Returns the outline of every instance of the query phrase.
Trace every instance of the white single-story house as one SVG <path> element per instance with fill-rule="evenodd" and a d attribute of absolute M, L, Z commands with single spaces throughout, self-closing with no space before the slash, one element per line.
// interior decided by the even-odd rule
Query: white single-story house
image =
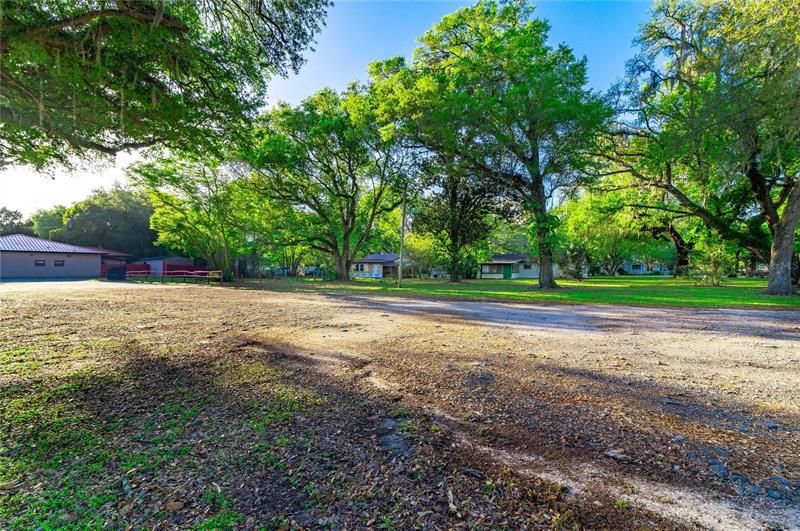
<path fill-rule="evenodd" d="M 354 261 L 351 266 L 351 275 L 356 278 L 373 278 L 377 279 L 390 278 L 397 278 L 399 266 L 400 258 L 399 254 L 393 253 L 375 253 L 366 256 L 359 260 Z M 404 277 L 410 275 L 413 262 L 408 259 L 408 256 L 403 258 Z"/>
<path fill-rule="evenodd" d="M 47 240 L 22 234 L 0 236 L 0 280 L 35 278 L 86 278 L 99 277 L 101 273 L 101 264 L 104 251 L 95 248 L 85 247 Z"/>
<path fill-rule="evenodd" d="M 538 260 L 534 257 L 524 254 L 495 254 L 490 261 L 479 263 L 478 279 L 535 279 L 539 278 L 539 267 Z M 554 264 L 554 275 L 557 279 L 560 275 L 558 267 Z"/>
<path fill-rule="evenodd" d="M 625 260 L 619 269 L 630 275 L 640 275 L 655 272 L 661 274 L 670 274 L 670 267 L 664 264 L 654 264 L 650 270 L 645 263 L 637 260 L 632 259 L 630 260 Z"/>
<path fill-rule="evenodd" d="M 179 256 L 166 257 L 162 256 L 158 256 L 156 257 L 144 258 L 133 263 L 140 264 L 148 264 L 150 273 L 157 275 L 161 275 L 166 271 L 172 271 L 179 270 L 184 267 L 190 271 L 195 265 L 195 260 Z"/>

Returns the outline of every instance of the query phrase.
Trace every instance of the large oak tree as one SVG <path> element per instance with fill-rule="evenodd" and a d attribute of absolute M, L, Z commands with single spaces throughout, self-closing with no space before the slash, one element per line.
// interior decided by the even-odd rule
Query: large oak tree
<path fill-rule="evenodd" d="M 726 2 L 687 2 L 668 0 L 657 3 L 650 21 L 641 29 L 642 52 L 631 64 L 631 100 L 622 117 L 633 117 L 620 132 L 624 139 L 614 144 L 613 157 L 646 185 L 668 191 L 678 208 L 699 218 L 722 236 L 770 263 L 768 293 L 785 294 L 792 293 L 791 264 L 800 212 L 800 39 L 800 12 L 793 3 L 755 2 L 736 0 Z M 760 227 L 762 222 L 768 228 L 766 238 Z"/>
<path fill-rule="evenodd" d="M 240 173 L 232 166 L 212 158 L 191 158 L 185 155 L 181 157 L 163 158 L 153 162 L 141 163 L 130 169 L 131 178 L 134 184 L 149 194 L 154 210 L 149 223 L 158 234 L 157 244 L 182 252 L 191 257 L 202 257 L 211 269 L 221 270 L 226 281 L 233 277 L 235 261 L 243 247 L 245 238 L 241 216 L 245 209 L 242 204 L 243 197 L 240 191 Z"/>
<path fill-rule="evenodd" d="M 243 119 L 253 115 L 263 101 L 268 78 L 299 67 L 303 52 L 319 28 L 329 0 L 3 0 L 0 9 L 0 164 L 32 164 L 38 168 L 54 162 L 69 163 L 71 155 L 98 152 L 112 154 L 120 150 L 162 143 L 174 147 L 207 149 L 214 139 L 235 137 Z"/>
<path fill-rule="evenodd" d="M 352 260 L 365 249 L 378 217 L 396 208 L 402 200 L 400 192 L 410 171 L 410 153 L 400 145 L 392 128 L 382 128 L 376 123 L 374 95 L 368 87 L 353 87 L 341 94 L 323 89 L 296 107 L 282 104 L 261 118 L 254 134 L 253 148 L 247 157 L 255 170 L 252 185 L 270 200 L 282 202 L 297 210 L 305 220 L 299 224 L 294 239 L 331 256 L 337 279 L 348 280 Z"/>
<path fill-rule="evenodd" d="M 551 209 L 561 190 L 583 180 L 586 167 L 591 163 L 596 133 L 611 115 L 602 99 L 587 88 L 586 59 L 577 59 L 567 45 L 552 46 L 547 43 L 549 27 L 546 21 L 534 18 L 532 7 L 525 2 L 498 3 L 491 1 L 482 1 L 445 17 L 421 38 L 409 70 L 401 68 L 395 62 L 383 70 L 397 69 L 393 83 L 400 92 L 392 104 L 403 110 L 405 127 L 419 143 L 437 152 L 453 151 L 470 163 L 475 171 L 488 174 L 509 189 L 533 220 L 540 268 L 539 287 L 557 288 L 553 272 L 553 232 L 555 221 Z"/>

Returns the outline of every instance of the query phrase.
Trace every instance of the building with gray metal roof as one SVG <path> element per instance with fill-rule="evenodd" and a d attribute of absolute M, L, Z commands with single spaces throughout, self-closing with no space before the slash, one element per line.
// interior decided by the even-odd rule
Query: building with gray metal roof
<path fill-rule="evenodd" d="M 0 236 L 0 281 L 15 279 L 74 278 L 90 278 L 101 276 L 101 258 L 110 251 L 52 241 L 21 234 Z"/>

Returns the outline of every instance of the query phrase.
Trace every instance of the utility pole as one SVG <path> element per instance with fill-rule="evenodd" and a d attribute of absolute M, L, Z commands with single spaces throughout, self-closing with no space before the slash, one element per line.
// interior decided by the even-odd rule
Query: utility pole
<path fill-rule="evenodd" d="M 397 287 L 402 288 L 403 264 L 404 243 L 406 219 L 407 186 L 405 186 L 404 189 L 401 220 L 400 237 L 400 250 L 399 257 L 398 280 Z"/>

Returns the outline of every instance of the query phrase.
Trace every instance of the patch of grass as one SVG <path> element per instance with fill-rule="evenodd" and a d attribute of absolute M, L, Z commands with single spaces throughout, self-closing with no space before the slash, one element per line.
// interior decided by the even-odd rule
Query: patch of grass
<path fill-rule="evenodd" d="M 378 526 L 379 529 L 388 530 L 395 530 L 396 528 L 395 524 L 390 516 L 384 516 Z"/>
<path fill-rule="evenodd" d="M 121 465 L 122 470 L 126 472 L 133 470 L 142 471 L 146 471 L 154 469 L 159 465 L 159 458 L 148 452 L 142 452 L 140 453 L 128 453 L 123 459 Z"/>
<path fill-rule="evenodd" d="M 621 499 L 617 499 L 615 502 L 615 508 L 618 510 L 626 510 L 630 508 L 630 504 L 627 500 Z"/>
<path fill-rule="evenodd" d="M 280 459 L 267 445 L 261 444 L 257 444 L 252 447 L 257 461 L 268 468 L 278 470 L 282 472 L 286 470 L 286 466 Z"/>
<path fill-rule="evenodd" d="M 194 528 L 204 531 L 233 529 L 235 525 L 243 522 L 245 518 L 242 514 L 234 510 L 234 504 L 232 499 L 224 493 L 218 490 L 209 488 L 204 491 L 202 495 L 202 499 L 218 512 L 214 515 L 204 520 Z"/>
<path fill-rule="evenodd" d="M 411 414 L 411 410 L 407 407 L 403 406 L 399 406 L 399 407 L 394 408 L 391 413 L 391 416 L 396 417 L 405 417 L 410 415 Z"/>
<path fill-rule="evenodd" d="M 102 529 L 104 520 L 102 515 L 98 510 L 107 503 L 114 502 L 117 498 L 111 491 L 99 492 L 93 492 L 75 484 L 69 484 L 59 488 L 49 488 L 26 497 L 18 507 L 22 512 L 12 515 L 4 512 L 5 505 L 0 506 L 0 519 L 7 523 L 7 529 L 54 529 L 58 528 L 79 529 Z"/>
<path fill-rule="evenodd" d="M 237 365 L 232 376 L 238 383 L 276 383 L 279 381 L 279 371 L 260 361 Z"/>
<path fill-rule="evenodd" d="M 276 443 L 277 445 L 282 447 L 286 447 L 292 444 L 294 441 L 293 437 L 283 434 L 279 434 L 277 438 L 276 439 Z"/>
<path fill-rule="evenodd" d="M 316 485 L 312 482 L 308 482 L 303 489 L 306 496 L 305 509 L 311 509 L 315 507 L 321 503 L 323 498 L 322 494 L 317 490 Z"/>
<path fill-rule="evenodd" d="M 207 518 L 193 528 L 198 531 L 216 531 L 233 529 L 238 524 L 244 522 L 245 518 L 242 514 L 234 511 L 224 510 L 212 516 Z"/>
<path fill-rule="evenodd" d="M 24 376 L 40 368 L 41 364 L 36 357 L 38 349 L 31 347 L 19 347 L 15 348 L 0 350 L 0 375 L 7 375 Z"/>
<path fill-rule="evenodd" d="M 696 286 L 691 279 L 653 276 L 621 276 L 617 277 L 593 277 L 580 281 L 563 279 L 558 281 L 562 289 L 554 290 L 539 290 L 536 279 L 486 280 L 470 280 L 456 283 L 440 280 L 406 279 L 402 288 L 397 288 L 395 282 L 364 279 L 349 282 L 290 279 L 269 283 L 244 283 L 254 288 L 279 291 L 353 293 L 426 298 L 566 303 L 573 304 L 596 304 L 671 307 L 779 309 L 800 309 L 800 296 L 785 297 L 765 295 L 766 279 L 728 279 L 719 287 Z"/>
<path fill-rule="evenodd" d="M 251 423 L 254 430 L 261 435 L 265 435 L 268 427 L 287 423 L 293 420 L 299 411 L 310 411 L 313 406 L 321 403 L 321 399 L 309 391 L 295 389 L 285 386 L 273 386 L 270 397 L 262 401 L 254 402 L 251 406 L 262 411 L 255 415 Z"/>
<path fill-rule="evenodd" d="M 208 488 L 202 493 L 202 499 L 207 503 L 215 508 L 220 510 L 229 509 L 232 507 L 232 501 L 228 495 L 216 489 Z"/>
<path fill-rule="evenodd" d="M 417 431 L 417 426 L 413 422 L 409 421 L 405 421 L 398 423 L 398 431 L 408 434 L 413 433 Z"/>

